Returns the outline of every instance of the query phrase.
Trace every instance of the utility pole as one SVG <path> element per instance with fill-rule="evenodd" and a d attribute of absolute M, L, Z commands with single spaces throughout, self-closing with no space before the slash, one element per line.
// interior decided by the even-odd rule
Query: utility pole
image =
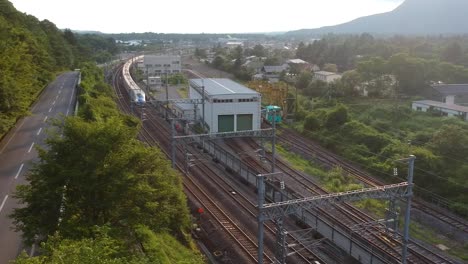
<path fill-rule="evenodd" d="M 260 174 L 259 174 L 257 179 L 258 197 L 257 196 L 258 202 L 258 211 L 259 209 L 258 218 L 258 254 L 257 259 L 258 257 L 258 264 L 263 264 L 264 239 L 264 222 L 263 209 L 265 192 L 264 175 Z"/>
<path fill-rule="evenodd" d="M 174 119 L 171 119 L 171 154 L 172 168 L 175 168 L 176 157 L 176 153 L 175 136 L 175 128 Z"/>
<path fill-rule="evenodd" d="M 408 161 L 408 179 L 407 179 L 409 186 L 408 184 L 407 202 L 405 215 L 404 226 L 403 241 L 402 260 L 402 264 L 407 264 L 407 256 L 409 237 L 409 226 L 410 220 L 411 204 L 413 193 L 413 179 L 414 163 L 416 158 L 414 155 L 410 155 L 409 158 L 405 159 L 405 161 Z"/>
<path fill-rule="evenodd" d="M 169 104 L 168 99 L 169 101 L 168 90 L 168 77 L 167 68 L 166 70 L 166 81 L 165 86 L 166 100 L 165 109 L 166 107 L 165 112 L 165 117 L 167 121 L 168 115 L 168 108 Z"/>
<path fill-rule="evenodd" d="M 276 141 L 276 110 L 274 110 L 273 113 L 272 128 L 273 132 L 272 139 L 272 162 L 271 167 L 272 165 L 271 172 L 274 173 L 275 171 L 275 165 L 276 161 L 275 157 Z"/>
<path fill-rule="evenodd" d="M 205 131 L 205 92 L 204 79 L 201 79 L 202 85 L 202 121 L 203 131 Z"/>
<path fill-rule="evenodd" d="M 148 71 L 149 65 L 147 64 L 145 65 L 146 69 L 146 86 L 148 92 L 149 90 L 149 69 Z"/>

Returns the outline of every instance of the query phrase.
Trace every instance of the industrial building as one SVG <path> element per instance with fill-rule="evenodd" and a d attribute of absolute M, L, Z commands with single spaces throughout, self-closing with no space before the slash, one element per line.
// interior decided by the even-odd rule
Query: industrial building
<path fill-rule="evenodd" d="M 189 97 L 192 99 L 201 99 L 204 92 L 205 98 L 204 116 L 205 124 L 211 133 L 220 132 L 242 131 L 249 130 L 256 130 L 260 129 L 261 121 L 261 94 L 229 79 L 190 79 Z M 203 120 L 203 105 L 198 103 L 196 111 L 197 118 Z"/>
<path fill-rule="evenodd" d="M 412 109 L 418 111 L 426 112 L 433 111 L 438 111 L 444 116 L 459 117 L 464 120 L 468 122 L 468 107 L 440 102 L 428 100 L 423 100 L 419 101 L 412 101 Z"/>
<path fill-rule="evenodd" d="M 171 55 L 144 55 L 142 61 L 137 64 L 139 68 L 145 75 L 152 76 L 160 76 L 166 74 L 173 74 L 181 72 L 181 56 Z"/>

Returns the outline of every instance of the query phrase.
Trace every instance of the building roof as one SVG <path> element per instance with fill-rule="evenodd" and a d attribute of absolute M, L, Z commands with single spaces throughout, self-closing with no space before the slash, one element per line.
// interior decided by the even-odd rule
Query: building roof
<path fill-rule="evenodd" d="M 448 104 L 441 102 L 429 100 L 423 100 L 419 101 L 413 101 L 413 103 L 416 103 L 430 106 L 442 108 L 446 109 L 451 110 L 468 113 L 468 107 L 452 104 Z"/>
<path fill-rule="evenodd" d="M 319 71 L 315 72 L 315 74 L 320 75 L 328 76 L 335 75 L 340 75 L 338 74 L 333 72 L 323 71 Z"/>
<path fill-rule="evenodd" d="M 286 65 L 272 66 L 265 66 L 267 65 L 263 66 L 263 70 L 266 72 L 272 72 L 279 73 L 285 70 L 287 70 L 287 69 Z"/>
<path fill-rule="evenodd" d="M 254 69 L 258 69 L 263 67 L 264 66 L 264 62 L 260 61 L 252 61 L 248 60 L 250 61 L 245 62 L 242 66 Z"/>
<path fill-rule="evenodd" d="M 177 55 L 144 55 L 143 59 L 144 63 L 153 63 L 160 62 L 164 61 L 164 62 L 168 61 L 172 62 L 174 60 L 180 61 L 181 60 L 181 56 Z"/>
<path fill-rule="evenodd" d="M 205 93 L 208 95 L 229 95 L 236 94 L 259 95 L 259 93 L 245 86 L 233 81 L 229 79 L 221 78 L 210 78 L 206 79 L 190 79 L 189 81 L 191 86 L 195 88 L 201 88 L 203 85 L 205 88 Z"/>
<path fill-rule="evenodd" d="M 288 63 L 295 64 L 309 64 L 309 63 L 301 59 L 291 59 L 287 61 Z"/>
<path fill-rule="evenodd" d="M 436 84 L 431 86 L 433 87 L 433 88 L 443 95 L 447 96 L 450 95 L 468 95 L 468 84 Z"/>

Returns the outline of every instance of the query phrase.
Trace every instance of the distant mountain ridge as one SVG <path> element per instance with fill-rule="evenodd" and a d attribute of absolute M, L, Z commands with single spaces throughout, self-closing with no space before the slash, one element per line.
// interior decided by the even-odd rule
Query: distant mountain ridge
<path fill-rule="evenodd" d="M 344 33 L 356 34 L 365 32 L 379 34 L 408 34 L 423 35 L 446 34 L 461 34 L 468 33 L 468 0 L 407 0 L 391 12 L 362 17 L 346 23 L 314 29 L 304 29 L 288 32 L 287 35 L 318 35 L 331 33 L 346 34 Z"/>

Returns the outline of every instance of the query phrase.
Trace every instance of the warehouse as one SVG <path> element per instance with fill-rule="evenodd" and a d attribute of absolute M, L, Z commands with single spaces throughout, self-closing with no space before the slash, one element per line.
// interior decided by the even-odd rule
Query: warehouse
<path fill-rule="evenodd" d="M 145 75 L 152 76 L 160 76 L 164 74 L 175 74 L 181 72 L 181 57 L 176 55 L 144 55 L 143 60 L 137 64 L 139 68 Z"/>
<path fill-rule="evenodd" d="M 205 97 L 205 124 L 211 133 L 220 132 L 242 131 L 249 130 L 256 130 L 260 129 L 261 121 L 261 94 L 229 79 L 190 79 L 190 84 L 189 95 L 191 99 L 200 99 L 204 89 Z M 202 120 L 203 116 L 202 105 L 197 105 L 197 117 Z"/>

